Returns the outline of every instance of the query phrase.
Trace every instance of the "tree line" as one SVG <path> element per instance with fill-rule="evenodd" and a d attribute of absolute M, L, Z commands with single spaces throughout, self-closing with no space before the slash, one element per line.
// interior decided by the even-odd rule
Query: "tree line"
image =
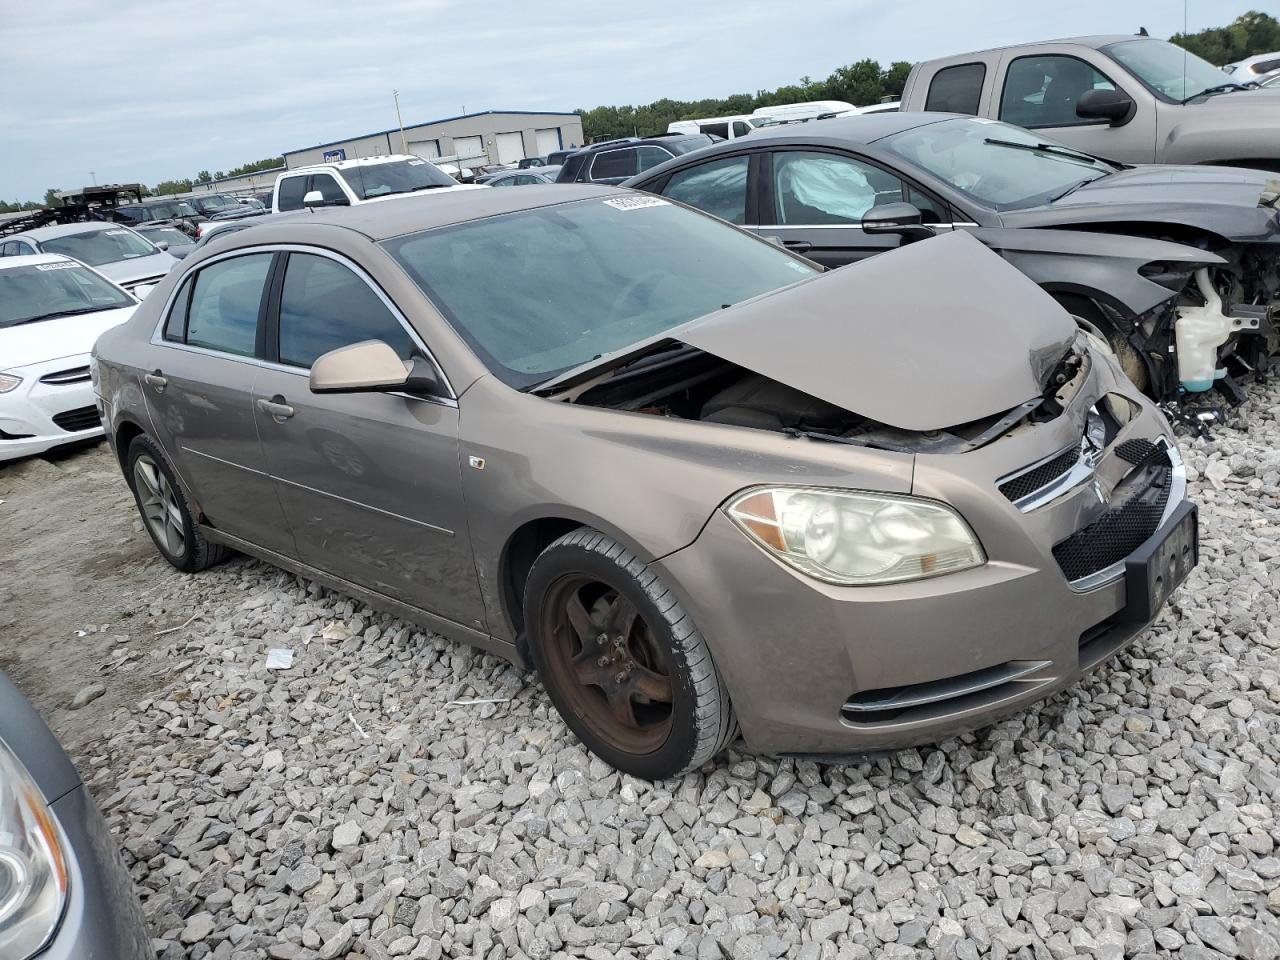
<path fill-rule="evenodd" d="M 885 69 L 876 60 L 868 58 L 836 69 L 824 80 L 816 81 L 807 76 L 792 84 L 769 90 L 692 101 L 661 99 L 645 105 L 601 106 L 576 111 L 582 118 L 584 134 L 588 141 L 638 135 L 647 136 L 665 132 L 672 121 L 750 113 L 757 108 L 783 103 L 823 100 L 840 100 L 863 106 L 900 96 L 912 64 L 898 60 Z M 1258 54 L 1280 51 L 1280 20 L 1259 11 L 1249 11 L 1226 26 L 1171 36 L 1170 41 L 1219 66 Z M 277 156 L 245 164 L 227 171 L 200 171 L 194 178 L 166 180 L 145 191 L 148 196 L 190 192 L 197 184 L 232 176 L 244 175 L 284 165 L 283 157 Z M 48 189 L 42 201 L 0 201 L 0 214 L 57 205 L 57 188 Z"/>

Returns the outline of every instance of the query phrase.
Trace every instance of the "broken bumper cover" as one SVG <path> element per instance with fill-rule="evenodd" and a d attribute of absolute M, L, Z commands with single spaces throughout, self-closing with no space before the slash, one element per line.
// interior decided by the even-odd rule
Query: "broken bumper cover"
<path fill-rule="evenodd" d="M 663 559 L 659 566 L 706 638 L 729 690 L 747 745 L 759 752 L 842 756 L 938 741 L 985 725 L 1062 690 L 1132 641 L 1153 619 L 1196 561 L 1196 512 L 1187 500 L 1175 451 L 1170 463 L 1177 478 L 1153 533 L 1105 574 L 1069 584 L 1049 545 L 1026 541 L 1014 549 L 993 549 L 985 566 L 936 578 L 879 587 L 840 587 L 815 581 L 789 569 L 750 544 L 728 518 L 718 511 L 694 544 Z"/>

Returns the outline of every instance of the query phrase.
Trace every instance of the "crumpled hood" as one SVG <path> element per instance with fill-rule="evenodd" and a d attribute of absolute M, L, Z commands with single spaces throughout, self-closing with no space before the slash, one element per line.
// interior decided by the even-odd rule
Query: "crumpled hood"
<path fill-rule="evenodd" d="M 0 329 L 0 370 L 10 370 L 55 359 L 89 354 L 97 338 L 104 332 L 126 321 L 136 308 L 131 306 L 87 314 L 56 318 Z"/>
<path fill-rule="evenodd" d="M 929 431 L 956 426 L 1005 412 L 1041 394 L 1046 377 L 1068 351 L 1077 329 L 1067 313 L 1034 283 L 968 234 L 958 231 L 864 260 L 698 319 L 670 332 L 670 337 L 877 422 L 904 430 Z"/>
<path fill-rule="evenodd" d="M 1007 227 L 1044 227 L 1058 225 L 1140 222 L 1163 222 L 1197 226 L 1234 240 L 1280 241 L 1280 221 L 1275 207 L 1258 205 L 1269 183 L 1277 180 L 1277 174 L 1265 171 L 1231 167 L 1162 165 L 1150 164 L 1119 171 L 1078 188 L 1054 203 L 1002 213 L 1001 218 Z"/>

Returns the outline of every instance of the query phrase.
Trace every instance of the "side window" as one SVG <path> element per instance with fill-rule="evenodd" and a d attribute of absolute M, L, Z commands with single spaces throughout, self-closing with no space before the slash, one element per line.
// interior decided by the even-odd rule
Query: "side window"
<path fill-rule="evenodd" d="M 168 316 L 166 320 L 163 335 L 165 340 L 176 342 L 185 342 L 187 314 L 193 280 L 189 276 L 183 283 L 174 299 Z"/>
<path fill-rule="evenodd" d="M 259 310 L 272 257 L 270 253 L 241 256 L 217 262 L 203 269 L 196 275 L 188 315 L 186 342 L 190 345 L 251 357 L 255 351 Z"/>
<path fill-rule="evenodd" d="M 924 110 L 977 115 L 986 68 L 983 63 L 970 63 L 943 68 L 935 74 L 930 85 Z"/>
<path fill-rule="evenodd" d="M 289 256 L 281 297 L 279 320 L 279 359 L 280 363 L 309 368 L 317 357 L 334 349 L 371 339 L 382 340 L 395 349 L 402 359 L 409 359 L 417 347 L 400 322 L 368 284 L 347 267 L 329 258 L 310 254 L 294 253 Z"/>
<path fill-rule="evenodd" d="M 695 207 L 734 224 L 745 224 L 746 218 L 748 156 L 739 156 L 705 163 L 673 173 L 662 191 L 663 195 Z"/>
<path fill-rule="evenodd" d="M 317 190 L 321 192 L 325 204 L 338 205 L 348 205 L 349 201 L 346 195 L 333 177 L 328 174 L 314 174 L 311 178 L 310 190 Z"/>
<path fill-rule="evenodd" d="M 659 147 L 646 145 L 638 148 L 638 173 L 672 159 L 671 154 Z"/>
<path fill-rule="evenodd" d="M 304 207 L 302 201 L 305 193 L 307 177 L 303 175 L 292 177 L 288 177 L 281 180 L 278 193 L 278 205 L 280 211 L 293 210 L 300 210 Z"/>
<path fill-rule="evenodd" d="M 732 133 L 735 138 L 744 136 L 751 132 L 751 127 L 744 121 L 737 120 L 732 122 Z"/>
<path fill-rule="evenodd" d="M 590 172 L 590 179 L 595 180 L 618 177 L 629 177 L 638 173 L 638 154 L 636 148 L 626 148 L 607 151 L 597 154 L 593 159 Z"/>
<path fill-rule="evenodd" d="M 872 165 L 841 155 L 802 151 L 781 151 L 774 154 L 774 189 L 779 225 L 812 225 L 858 223 L 866 212 L 876 205 L 904 201 L 904 185 L 898 178 Z"/>
<path fill-rule="evenodd" d="M 930 196 L 915 188 L 907 187 L 905 199 L 921 211 L 923 223 L 929 224 L 948 223 L 952 218 L 945 204 L 935 200 Z"/>
<path fill-rule="evenodd" d="M 30 255 L 36 252 L 34 248 L 28 243 L 21 241 L 15 241 L 15 255 Z"/>
<path fill-rule="evenodd" d="M 728 122 L 716 122 L 712 123 L 706 123 L 698 125 L 700 133 L 716 136 L 725 139 L 729 139 L 729 126 Z"/>
<path fill-rule="evenodd" d="M 0 246 L 0 257 L 16 256 L 19 252 L 17 248 L 17 244 L 12 242 L 7 242 Z"/>
<path fill-rule="evenodd" d="M 1087 63 L 1075 57 L 1063 55 L 1017 57 L 1010 65 L 1006 73 L 999 114 L 1001 120 L 1026 127 L 1075 125 L 1091 122 L 1082 120 L 1076 115 L 1076 103 L 1085 92 L 1095 89 L 1114 90 L 1114 85 L 1106 76 Z"/>

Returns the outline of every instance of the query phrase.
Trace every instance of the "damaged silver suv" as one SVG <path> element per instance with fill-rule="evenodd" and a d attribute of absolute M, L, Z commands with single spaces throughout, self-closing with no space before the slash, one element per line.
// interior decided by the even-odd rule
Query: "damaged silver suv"
<path fill-rule="evenodd" d="M 934 238 L 830 274 L 775 246 L 668 200 L 621 190 L 565 185 L 534 191 L 475 191 L 282 218 L 212 241 L 166 279 L 127 323 L 98 340 L 95 380 L 107 430 L 158 550 L 180 570 L 200 570 L 233 549 L 266 559 L 455 638 L 535 667 L 566 723 L 597 756 L 638 777 L 663 778 L 705 763 L 740 734 L 756 751 L 841 755 L 949 737 L 1058 691 L 1139 635 L 1197 559 L 1196 516 L 1166 421 L 1045 293 L 966 234 Z"/>

